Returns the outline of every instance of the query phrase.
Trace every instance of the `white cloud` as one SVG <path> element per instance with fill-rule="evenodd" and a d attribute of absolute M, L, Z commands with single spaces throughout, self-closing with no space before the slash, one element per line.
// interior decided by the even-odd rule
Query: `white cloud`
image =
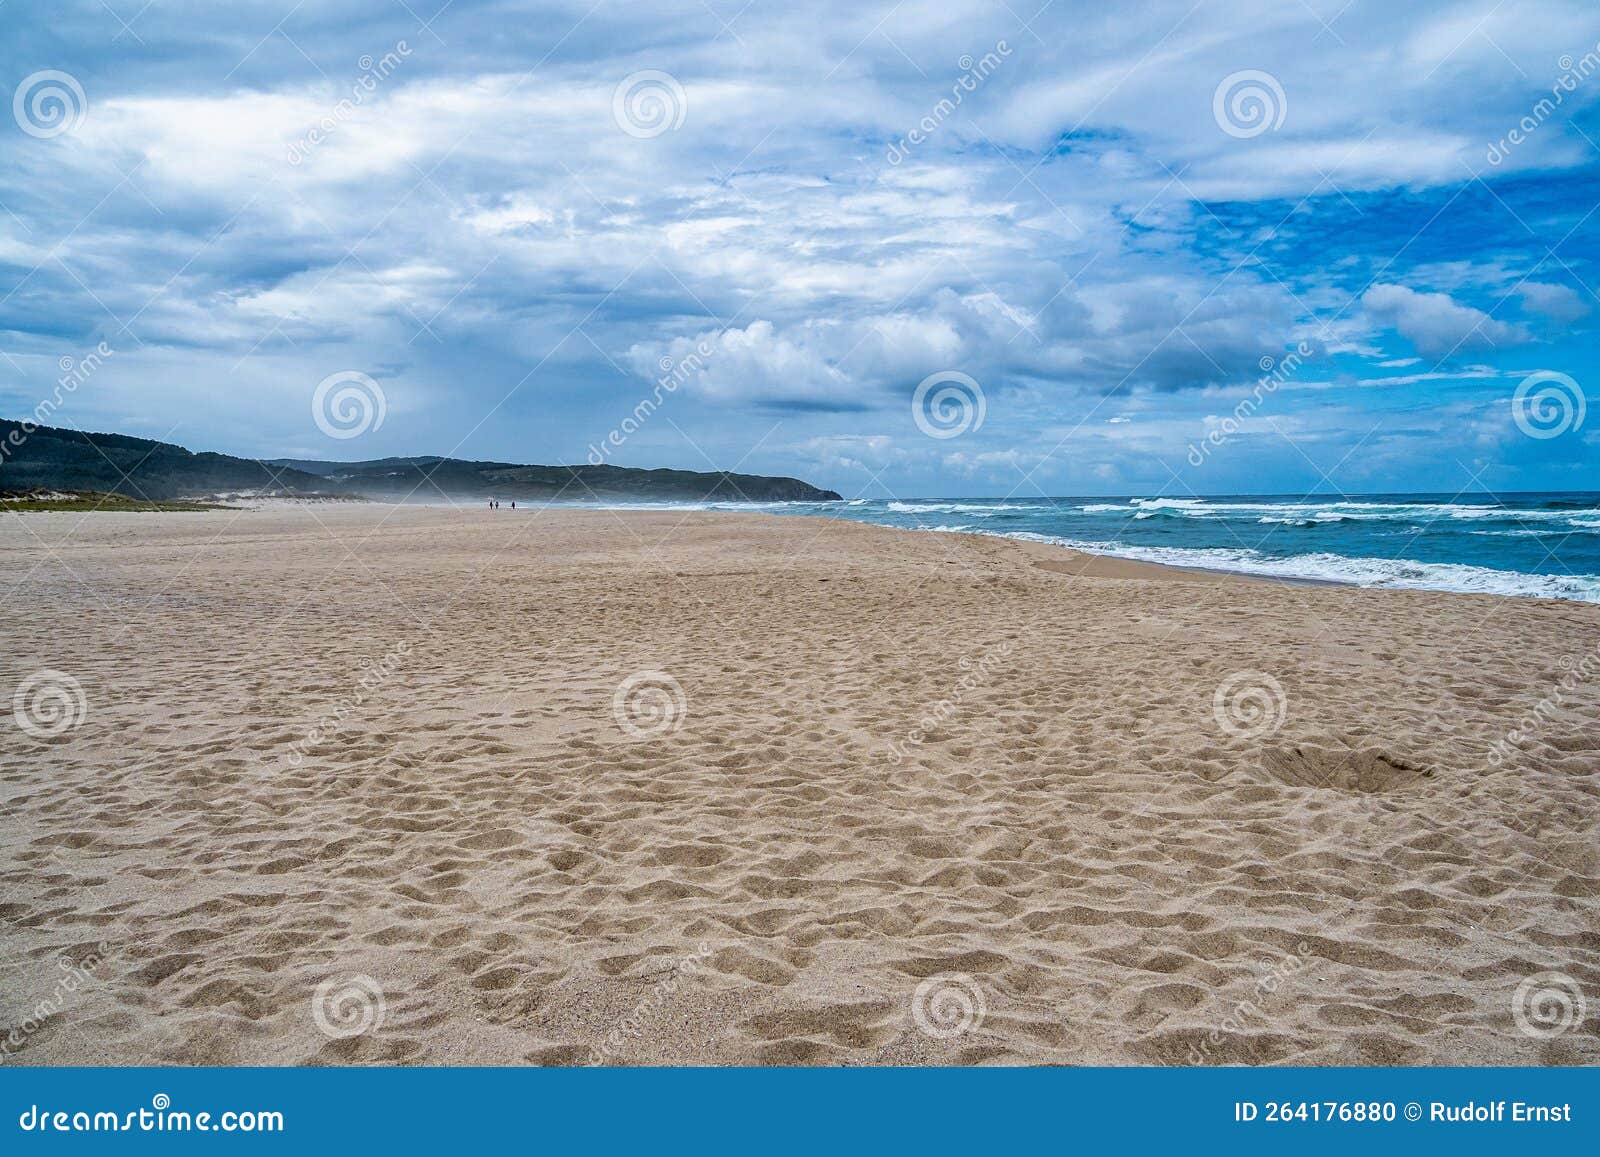
<path fill-rule="evenodd" d="M 1493 318 L 1483 311 L 1457 302 L 1449 294 L 1420 292 L 1396 284 L 1379 284 L 1367 290 L 1360 299 L 1366 311 L 1380 322 L 1393 327 L 1425 356 L 1435 358 L 1520 344 L 1529 340 L 1528 335 L 1516 326 Z"/>
<path fill-rule="evenodd" d="M 1590 305 L 1575 291 L 1567 285 L 1531 282 L 1523 282 L 1518 292 L 1526 309 L 1562 324 L 1572 323 L 1588 315 L 1591 310 Z"/>

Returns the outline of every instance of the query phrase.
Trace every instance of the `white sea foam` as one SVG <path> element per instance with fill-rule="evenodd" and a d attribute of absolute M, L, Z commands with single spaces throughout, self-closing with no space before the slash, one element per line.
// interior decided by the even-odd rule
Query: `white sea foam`
<path fill-rule="evenodd" d="M 1600 517 L 1600 509 L 1541 510 L 1468 503 L 1391 503 L 1337 500 L 1324 502 L 1234 502 L 1188 498 L 1135 498 L 1126 503 L 1089 503 L 1076 506 L 1078 512 L 1088 514 L 1117 514 L 1139 520 L 1161 517 L 1201 519 L 1236 519 L 1253 514 L 1259 524 L 1305 525 L 1351 521 L 1400 521 L 1425 524 L 1437 520 L 1496 520 L 1550 523 L 1568 522 L 1586 529 L 1593 525 L 1589 520 Z"/>
<path fill-rule="evenodd" d="M 1600 530 L 1600 522 L 1576 522 L 1567 527 L 1529 528 L 1511 528 L 1476 530 L 1466 532 L 1474 536 L 1497 537 L 1527 537 L 1543 539 L 1560 539 L 1568 535 L 1577 534 L 1593 533 Z"/>
<path fill-rule="evenodd" d="M 978 532 L 1057 545 L 1087 553 L 1186 568 L 1224 571 L 1268 577 L 1322 581 L 1361 586 L 1482 593 L 1600 602 L 1600 575 L 1552 575 L 1526 574 L 1462 564 L 1347 557 L 1329 553 L 1309 553 L 1278 559 L 1250 549 L 1147 547 L 1077 540 L 1025 532 L 1006 534 Z"/>
<path fill-rule="evenodd" d="M 731 501 L 597 502 L 585 502 L 577 501 L 553 504 L 552 505 L 604 510 L 689 512 L 704 511 L 799 511 L 805 508 L 821 507 L 825 509 L 838 504 L 832 502 L 796 501 Z M 543 505 L 536 500 L 528 500 L 527 509 L 538 509 Z"/>
<path fill-rule="evenodd" d="M 885 508 L 890 512 L 909 514 L 967 514 L 987 516 L 997 513 L 1031 511 L 1048 511 L 1055 508 L 1051 506 L 1035 504 L 986 503 L 982 504 L 950 502 L 912 502 L 890 501 Z"/>

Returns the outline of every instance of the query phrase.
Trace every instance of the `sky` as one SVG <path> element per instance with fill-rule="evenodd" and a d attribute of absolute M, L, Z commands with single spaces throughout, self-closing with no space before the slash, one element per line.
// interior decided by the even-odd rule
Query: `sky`
<path fill-rule="evenodd" d="M 1019 0 L 874 2 L 359 0 L 3 0 L 0 10 L 0 185 L 0 415 L 126 433 L 243 455 L 357 460 L 415 454 L 794 475 L 853 497 L 1442 492 L 1600 489 L 1599 361 L 1591 335 L 1600 311 L 1600 13 L 1591 0 L 1404 4 L 1310 0 L 1097 4 Z"/>

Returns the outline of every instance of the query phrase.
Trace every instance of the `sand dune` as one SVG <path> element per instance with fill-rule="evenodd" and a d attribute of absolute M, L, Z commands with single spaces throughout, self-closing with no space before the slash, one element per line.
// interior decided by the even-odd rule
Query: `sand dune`
<path fill-rule="evenodd" d="M 10 1063 L 1506 1064 L 1600 1062 L 1600 608 L 1573 603 L 1281 585 L 1167 572 L 994 539 L 905 533 L 834 521 L 735 515 L 322 507 L 194 514 L 40 515 L 0 522 L 0 592 L 7 626 L 0 693 L 28 685 L 17 718 L 0 721 L 0 1043 Z"/>

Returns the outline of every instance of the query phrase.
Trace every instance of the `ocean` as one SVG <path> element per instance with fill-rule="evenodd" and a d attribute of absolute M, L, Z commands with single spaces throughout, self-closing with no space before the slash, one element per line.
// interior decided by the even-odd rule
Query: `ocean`
<path fill-rule="evenodd" d="M 1351 496 L 1266 496 L 862 500 L 820 503 L 693 504 L 704 508 L 760 509 L 776 513 L 823 515 L 928 532 L 974 532 L 1057 544 L 1082 551 L 1175 566 L 1366 586 L 1476 592 L 1600 602 L 1600 492 L 1520 493 L 1503 497 L 1399 494 Z"/>

